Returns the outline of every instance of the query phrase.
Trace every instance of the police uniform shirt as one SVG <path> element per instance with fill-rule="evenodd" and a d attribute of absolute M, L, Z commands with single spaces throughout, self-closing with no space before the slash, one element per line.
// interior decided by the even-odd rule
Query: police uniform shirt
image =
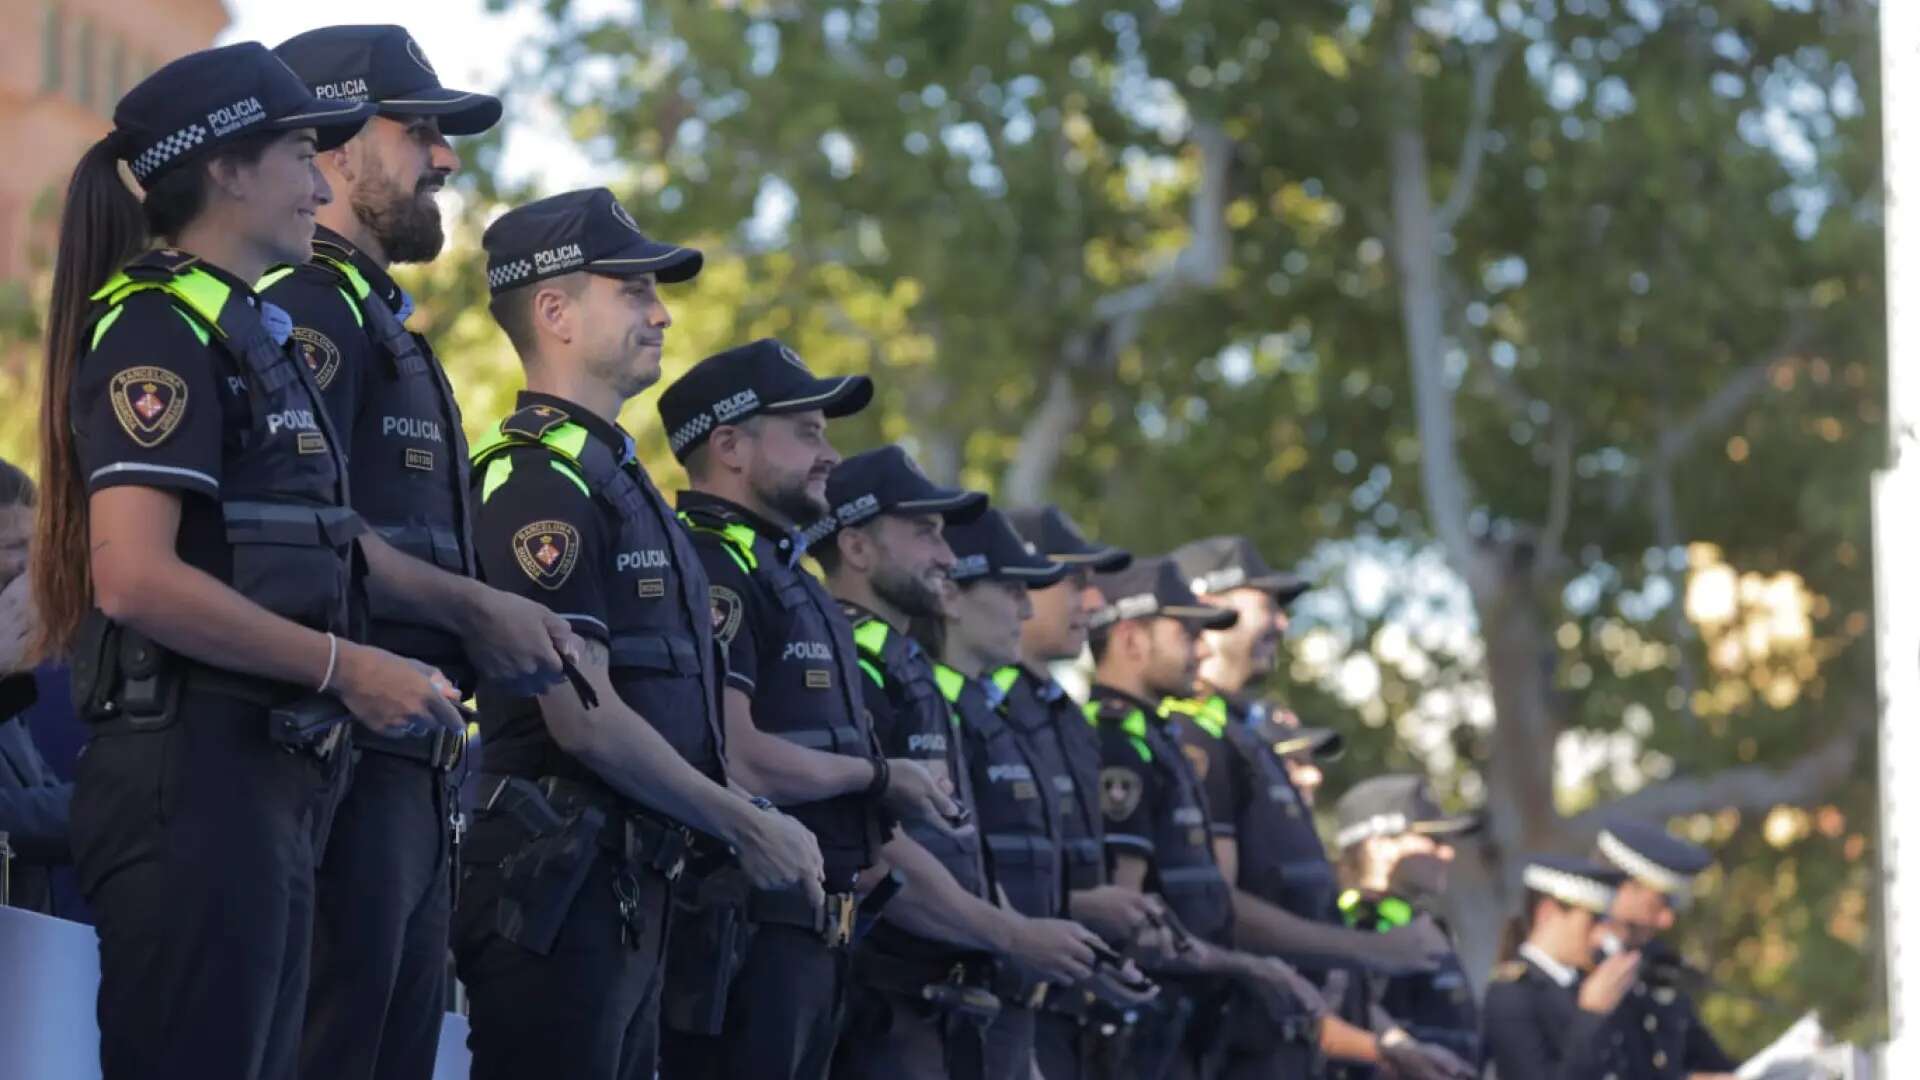
<path fill-rule="evenodd" d="M 1039 778 L 1048 791 L 1059 827 L 1068 891 L 1091 889 L 1105 883 L 1104 826 L 1100 805 L 1100 744 L 1095 727 L 1086 723 L 1079 706 L 1055 679 L 1029 671 L 1024 665 L 1014 665 L 996 672 L 995 681 L 1005 685 L 1005 711 L 1009 722 L 1032 750 L 1035 760 L 1048 763 L 1048 774 Z"/>
<path fill-rule="evenodd" d="M 963 806 L 972 807 L 966 768 L 961 765 L 959 742 L 953 738 L 946 702 L 940 697 L 933 672 L 933 662 L 919 645 L 901 631 L 889 628 L 889 633 L 906 639 L 914 656 L 913 664 L 924 667 L 924 693 L 914 696 L 907 687 L 897 685 L 863 657 L 862 664 L 869 677 L 861 681 L 862 697 L 869 711 L 875 735 L 886 757 L 912 759 L 923 765 L 937 779 L 944 779 L 953 785 L 953 799 Z M 857 628 L 865 620 L 879 620 L 878 616 L 851 602 L 841 600 L 842 608 Z"/>
<path fill-rule="evenodd" d="M 674 565 L 669 529 L 681 528 L 634 460 L 632 440 L 619 427 L 564 399 L 522 390 L 515 408 L 546 407 L 579 425 L 640 480 L 655 513 L 643 515 L 637 544 L 622 548 L 622 523 L 614 508 L 591 494 L 585 480 L 542 445 L 511 444 L 476 474 L 482 494 L 475 511 L 474 536 L 482 577 L 493 587 L 534 600 L 562 616 L 577 634 L 607 647 L 611 643 L 610 627 L 620 620 L 614 604 L 675 603 L 680 591 L 675 575 L 698 575 L 699 592 L 708 591 L 702 567 Z M 525 772 L 500 765 L 525 750 L 551 746 L 537 708 L 490 709 L 483 693 L 482 712 L 488 767 L 496 771 Z M 675 744 L 684 758 L 714 776 L 719 771 L 712 747 Z M 647 716 L 671 742 L 675 718 Z M 678 725 L 693 731 L 702 725 L 685 723 Z"/>
<path fill-rule="evenodd" d="M 409 334 L 429 369 L 421 374 L 427 386 L 399 386 L 393 363 L 375 343 L 357 297 L 321 259 L 330 258 L 351 267 L 369 287 L 368 303 L 381 303 L 402 324 L 411 310 L 411 300 L 387 272 L 332 229 L 316 226 L 314 261 L 273 271 L 262 280 L 263 296 L 285 309 L 294 321 L 288 346 L 310 371 L 341 439 L 345 440 L 357 506 L 376 528 L 397 523 L 386 519 L 402 514 L 444 530 L 446 540 L 439 545 L 409 541 L 382 530 L 400 548 L 454 573 L 471 574 L 464 472 L 467 451 L 458 406 L 424 337 Z M 372 643 L 437 663 L 459 684 L 471 689 L 470 665 L 456 638 L 425 627 L 376 623 Z M 375 619 L 396 620 L 404 613 L 372 596 Z"/>
<path fill-rule="evenodd" d="M 769 521 L 728 500 L 691 489 L 677 494 L 677 507 L 692 522 L 691 539 L 709 578 L 714 638 L 726 658 L 725 684 L 753 700 L 757 722 L 768 730 L 774 717 L 760 711 L 794 710 L 790 695 L 808 694 L 807 711 L 832 716 L 834 725 L 857 726 L 857 717 L 845 715 L 851 709 L 865 709 L 865 688 L 842 686 L 837 650 L 853 650 L 851 630 L 838 603 L 798 563 L 805 550 L 799 534 Z M 828 864 L 828 891 L 849 891 L 853 877 L 871 863 L 869 845 L 890 834 L 895 824 L 879 802 L 858 791 L 807 807 L 787 807 L 816 833 Z M 820 618 L 804 620 L 789 611 L 768 581 L 744 567 L 726 539 L 699 523 L 710 518 L 745 524 L 755 535 L 761 558 L 779 558 L 806 583 Z M 868 739 L 872 756 L 880 755 L 878 746 Z"/>
<path fill-rule="evenodd" d="M 1112 856 L 1133 855 L 1146 858 L 1154 869 L 1148 878 L 1187 924 L 1186 930 L 1210 942 L 1225 943 L 1231 931 L 1231 906 L 1226 884 L 1212 855 L 1212 831 L 1205 799 L 1188 763 L 1165 727 L 1165 721 L 1156 707 L 1108 686 L 1094 685 L 1088 708 L 1103 718 L 1096 724 L 1101 748 L 1101 801 L 1107 847 Z M 1132 731 L 1125 720 L 1109 719 L 1116 713 L 1136 710 L 1144 722 Z"/>
<path fill-rule="evenodd" d="M 1701 1020 L 1689 994 L 1673 987 L 1653 985 L 1644 980 L 1638 981 L 1616 1011 L 1615 1040 L 1626 1071 L 1623 1076 L 1681 1080 L 1695 1072 L 1725 1072 L 1738 1068 L 1738 1063 L 1725 1053 Z"/>
<path fill-rule="evenodd" d="M 69 403 L 80 470 L 89 494 L 122 485 L 163 489 L 183 495 L 176 549 L 183 561 L 224 581 L 232 581 L 232 556 L 220 504 L 224 464 L 240 451 L 252 425 L 248 381 L 237 361 L 211 341 L 210 331 L 178 307 L 167 293 L 154 289 L 130 295 L 91 328 L 91 345 L 78 366 Z M 284 442 L 287 454 L 328 454 L 327 438 L 310 409 L 268 417 L 269 441 Z M 192 263 L 232 292 L 232 302 L 259 305 L 250 285 L 210 263 Z"/>
<path fill-rule="evenodd" d="M 1495 966 L 1484 1001 L 1482 1043 L 1493 1080 L 1600 1080 L 1616 1071 L 1612 1055 L 1612 1033 L 1608 1017 L 1581 1009 L 1577 1001 L 1581 973 L 1553 960 L 1532 946 L 1523 943 L 1518 958 Z"/>

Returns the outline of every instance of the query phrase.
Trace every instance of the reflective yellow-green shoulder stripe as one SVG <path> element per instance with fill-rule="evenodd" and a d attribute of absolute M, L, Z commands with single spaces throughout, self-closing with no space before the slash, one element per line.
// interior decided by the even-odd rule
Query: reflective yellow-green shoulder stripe
<path fill-rule="evenodd" d="M 295 272 L 297 268 L 292 266 L 281 266 L 271 270 L 256 282 L 255 287 L 256 292 L 263 293 Z M 364 317 L 361 312 L 359 302 L 346 288 L 336 286 L 336 290 L 341 295 L 357 324 L 364 327 Z M 339 266 L 350 279 L 356 279 L 363 296 L 370 291 L 370 287 L 353 267 L 326 260 L 332 266 Z M 321 256 L 316 255 L 315 260 L 321 260 Z"/>
<path fill-rule="evenodd" d="M 371 285 L 359 271 L 350 263 L 335 259 L 316 253 L 313 258 L 317 262 L 322 262 L 345 278 L 352 287 L 351 293 L 345 288 L 338 288 L 354 316 L 356 323 L 364 327 L 365 321 L 361 309 L 361 304 L 365 303 L 372 292 Z"/>
<path fill-rule="evenodd" d="M 872 679 L 876 686 L 885 688 L 885 680 L 881 670 L 862 655 L 858 660 L 858 664 L 867 675 Z"/>
<path fill-rule="evenodd" d="M 263 293 L 295 272 L 296 267 L 283 265 L 270 270 L 255 283 L 255 291 Z"/>
<path fill-rule="evenodd" d="M 944 664 L 936 664 L 934 668 L 935 680 L 943 696 L 950 703 L 955 703 L 965 686 L 966 678 L 958 671 Z"/>
<path fill-rule="evenodd" d="M 118 320 L 124 309 L 116 306 L 108 311 L 96 325 L 88 348 L 96 348 L 107 330 Z M 181 317 L 186 318 L 183 312 Z"/>
<path fill-rule="evenodd" d="M 582 475 L 568 462 L 556 458 L 548 460 L 553 469 L 569 479 L 577 486 L 583 495 L 590 497 L 592 493 Z"/>
<path fill-rule="evenodd" d="M 1152 749 L 1146 739 L 1146 723 L 1143 713 L 1135 708 L 1122 721 L 1121 726 L 1135 752 L 1139 755 L 1143 762 L 1151 763 L 1153 759 Z M 1082 706 L 1082 712 L 1090 725 L 1099 726 L 1102 710 L 1101 705 L 1098 701 L 1090 700 Z"/>
<path fill-rule="evenodd" d="M 993 683 L 1003 694 L 1009 692 L 1020 676 L 1020 669 L 1015 665 L 1009 665 L 996 670 L 991 677 Z"/>
<path fill-rule="evenodd" d="M 699 532 L 714 536 L 721 540 L 723 548 L 744 573 L 751 575 L 757 568 L 758 560 L 753 548 L 756 535 L 750 526 L 740 523 L 729 523 L 719 528 L 700 524 L 687 514 L 682 512 L 677 514 L 678 518 L 690 531 Z"/>
<path fill-rule="evenodd" d="M 1228 720 L 1225 700 L 1216 696 L 1203 700 L 1176 698 L 1165 698 L 1160 707 L 1163 714 L 1176 713 L 1191 718 L 1197 726 L 1216 739 L 1222 737 Z"/>
<path fill-rule="evenodd" d="M 106 301 L 110 306 L 119 304 L 137 292 L 153 290 L 165 291 L 183 302 L 192 313 L 199 316 L 217 331 L 221 312 L 232 293 L 232 288 L 204 270 L 192 269 L 164 281 L 135 281 L 123 272 L 116 275 L 92 295 L 91 299 Z"/>
<path fill-rule="evenodd" d="M 484 504 L 498 488 L 506 482 L 512 473 L 512 463 L 510 457 L 498 456 L 489 461 L 483 478 L 481 498 Z"/>
<path fill-rule="evenodd" d="M 882 654 L 891 632 L 891 628 L 883 619 L 871 618 L 858 624 L 854 629 L 854 639 L 858 647 L 878 658 Z"/>
<path fill-rule="evenodd" d="M 568 421 L 547 432 L 540 439 L 541 444 L 557 451 L 574 461 L 578 460 L 586 444 L 588 433 L 585 427 Z"/>

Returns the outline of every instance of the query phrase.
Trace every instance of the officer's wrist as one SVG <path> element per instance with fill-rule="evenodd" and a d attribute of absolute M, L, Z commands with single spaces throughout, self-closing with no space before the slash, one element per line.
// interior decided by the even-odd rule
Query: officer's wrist
<path fill-rule="evenodd" d="M 873 777 L 864 792 L 864 796 L 872 801 L 883 798 L 889 791 L 891 779 L 891 763 L 883 756 L 876 756 L 871 759 L 873 766 Z"/>

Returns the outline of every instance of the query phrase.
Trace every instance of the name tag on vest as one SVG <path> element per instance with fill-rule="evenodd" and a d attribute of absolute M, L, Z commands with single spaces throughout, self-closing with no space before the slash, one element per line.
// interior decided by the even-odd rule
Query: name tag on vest
<path fill-rule="evenodd" d="M 820 669 L 807 669 L 804 676 L 806 687 L 812 689 L 831 689 L 831 671 Z"/>
<path fill-rule="evenodd" d="M 327 445 L 324 436 L 318 432 L 299 432 L 296 437 L 296 445 L 297 453 L 304 455 L 311 454 L 321 454 L 327 452 Z"/>
<path fill-rule="evenodd" d="M 639 579 L 637 583 L 637 594 L 640 599 L 655 599 L 665 597 L 665 578 L 653 577 Z"/>
<path fill-rule="evenodd" d="M 431 451 L 409 448 L 404 451 L 404 464 L 407 468 L 425 471 L 431 471 L 435 468 L 434 456 Z"/>

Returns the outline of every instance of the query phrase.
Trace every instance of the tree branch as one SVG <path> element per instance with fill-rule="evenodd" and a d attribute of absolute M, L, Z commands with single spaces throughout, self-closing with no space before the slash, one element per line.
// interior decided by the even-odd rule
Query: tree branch
<path fill-rule="evenodd" d="M 1669 569 L 1662 573 L 1674 590 L 1674 598 L 1667 606 L 1666 614 L 1676 660 L 1676 683 L 1685 700 L 1680 713 L 1696 730 L 1699 722 L 1692 700 L 1700 682 L 1692 657 L 1691 648 L 1698 635 L 1685 613 L 1684 582 L 1675 580 L 1676 575 Z M 1668 552 L 1683 542 L 1672 482 L 1673 461 L 1663 457 L 1657 457 L 1648 470 L 1656 544 Z"/>
<path fill-rule="evenodd" d="M 1490 118 L 1498 76 L 1511 50 L 1510 45 L 1504 40 L 1494 46 L 1478 51 L 1473 60 L 1468 130 L 1463 138 L 1449 193 L 1434 214 L 1436 232 L 1451 232 L 1469 207 L 1485 155 Z"/>
<path fill-rule="evenodd" d="M 1690 451 L 1698 440 L 1731 422 L 1743 411 L 1749 401 L 1766 387 L 1770 371 L 1781 356 L 1777 351 L 1773 356 L 1747 364 L 1724 383 L 1690 416 L 1662 433 L 1656 443 L 1654 458 L 1662 464 L 1673 464 Z"/>
<path fill-rule="evenodd" d="M 1547 515 L 1540 537 L 1538 559 L 1534 566 L 1536 583 L 1545 583 L 1558 574 L 1565 557 L 1564 547 L 1566 534 L 1570 523 L 1573 481 L 1574 423 L 1570 417 L 1557 417 L 1553 425 Z"/>
<path fill-rule="evenodd" d="M 1609 821 L 1632 818 L 1660 820 L 1670 817 L 1728 809 L 1757 813 L 1778 805 L 1800 805 L 1813 802 L 1850 777 L 1871 718 L 1863 726 L 1858 715 L 1848 729 L 1781 769 L 1752 766 L 1731 768 L 1705 776 L 1675 778 L 1652 785 L 1567 819 L 1562 833 L 1574 844 L 1587 844 Z"/>

